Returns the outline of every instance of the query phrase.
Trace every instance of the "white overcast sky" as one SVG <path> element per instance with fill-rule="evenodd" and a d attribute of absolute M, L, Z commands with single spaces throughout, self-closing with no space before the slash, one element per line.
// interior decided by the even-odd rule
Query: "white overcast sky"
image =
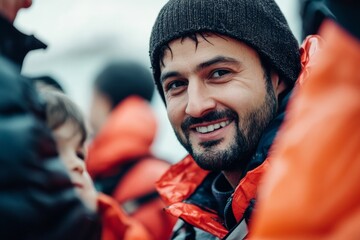
<path fill-rule="evenodd" d="M 22 73 L 32 76 L 47 74 L 57 79 L 64 87 L 68 94 L 83 110 L 87 114 L 89 106 L 91 83 L 99 70 L 110 60 L 119 58 L 137 60 L 150 67 L 148 56 L 148 44 L 151 28 L 160 9 L 167 2 L 165 0 L 54 0 L 33 0 L 33 6 L 29 9 L 20 11 L 15 22 L 16 27 L 24 32 L 35 35 L 50 46 L 45 50 L 34 51 L 26 57 Z M 153 102 L 154 109 L 157 113 L 160 127 L 156 142 L 154 146 L 154 152 L 162 157 L 174 162 L 179 160 L 186 154 L 176 140 L 168 122 L 164 106 L 157 95 Z M 296 36 L 300 35 L 297 5 L 298 0 L 277 0 Z"/>

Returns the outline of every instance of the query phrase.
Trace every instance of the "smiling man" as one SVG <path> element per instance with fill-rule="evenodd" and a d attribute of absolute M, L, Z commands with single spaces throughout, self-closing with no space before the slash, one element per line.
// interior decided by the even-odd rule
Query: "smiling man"
<path fill-rule="evenodd" d="M 264 66 L 256 52 L 245 44 L 228 37 L 209 33 L 205 33 L 201 35 L 194 35 L 198 38 L 198 45 L 195 50 L 191 37 L 173 41 L 169 45 L 171 51 L 166 51 L 163 60 L 162 73 L 160 78 L 165 94 L 169 118 L 173 126 L 178 139 L 189 152 L 200 167 L 207 170 L 223 170 L 227 179 L 232 186 L 236 187 L 240 179 L 242 169 L 250 159 L 264 129 L 275 116 L 277 107 L 277 97 L 284 89 L 284 83 L 279 81 L 279 77 Z"/>
<path fill-rule="evenodd" d="M 250 0 L 171 0 L 161 9 L 153 28 L 150 41 L 150 56 L 155 81 L 166 106 L 169 119 L 179 141 L 190 154 L 185 159 L 172 167 L 158 182 L 158 189 L 169 206 L 166 211 L 180 219 L 174 229 L 173 239 L 210 239 L 232 237 L 239 239 L 246 236 L 247 228 L 256 195 L 257 186 L 261 176 L 267 166 L 267 157 L 269 149 L 282 122 L 288 99 L 301 68 L 298 44 L 278 6 L 271 0 L 254 1 Z"/>

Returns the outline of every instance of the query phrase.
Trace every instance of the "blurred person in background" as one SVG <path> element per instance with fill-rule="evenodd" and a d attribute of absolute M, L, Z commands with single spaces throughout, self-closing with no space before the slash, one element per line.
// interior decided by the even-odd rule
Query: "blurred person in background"
<path fill-rule="evenodd" d="M 20 75 L 20 69 L 24 58 L 28 51 L 45 46 L 33 37 L 26 36 L 14 28 L 12 24 L 19 9 L 29 7 L 32 1 L 25 0 L 0 0 L 0 149 L 0 239 L 95 239 L 99 232 L 97 216 L 94 211 L 84 205 L 78 197 L 63 164 L 59 159 L 55 143 L 52 137 L 50 129 L 46 126 L 46 116 L 43 102 L 39 97 L 30 80 Z"/>
<path fill-rule="evenodd" d="M 119 61 L 110 64 L 103 69 L 95 79 L 90 114 L 90 120 L 95 136 L 90 146 L 86 163 L 88 170 L 94 180 L 98 190 L 112 196 L 118 201 L 125 212 L 132 218 L 142 223 L 152 239 L 164 240 L 169 238 L 175 220 L 162 210 L 165 206 L 155 189 L 155 182 L 171 165 L 167 162 L 159 159 L 152 154 L 151 147 L 154 140 L 157 128 L 155 115 L 149 103 L 153 95 L 154 87 L 150 71 L 143 66 L 135 62 Z M 143 239 L 148 239 L 145 235 Z"/>
<path fill-rule="evenodd" d="M 46 87 L 40 87 L 40 94 L 45 99 L 46 105 L 47 123 L 52 131 L 60 157 L 67 169 L 71 180 L 79 196 L 88 207 L 93 210 L 98 212 L 101 218 L 101 228 L 102 230 L 101 239 L 108 240 L 131 239 L 151 239 L 147 234 L 147 230 L 137 221 L 129 218 L 117 202 L 113 198 L 97 192 L 86 168 L 84 160 L 86 156 L 85 141 L 87 137 L 87 132 L 84 118 L 79 108 L 67 96 L 60 92 Z"/>
<path fill-rule="evenodd" d="M 302 88 L 297 90 L 289 106 L 288 115 L 281 134 L 274 145 L 272 158 L 274 163 L 264 179 L 264 184 L 259 191 L 258 208 L 254 216 L 251 239 L 360 239 L 360 190 L 359 186 L 360 178 L 360 123 L 360 14 L 360 2 L 352 0 L 329 0 L 325 1 L 306 1 L 303 11 L 304 23 L 308 26 L 312 25 L 312 20 L 315 19 L 313 31 L 318 32 L 324 40 L 321 49 L 312 59 L 312 69 L 308 73 L 308 79 Z M 323 17 L 316 19 L 312 14 Z"/>
<path fill-rule="evenodd" d="M 159 192 L 169 205 L 165 210 L 180 219 L 174 227 L 173 239 L 244 239 L 248 233 L 247 224 L 251 223 L 251 216 L 262 175 L 267 169 L 271 160 L 268 156 L 269 150 L 286 114 L 285 110 L 294 86 L 298 81 L 301 71 L 306 72 L 307 64 L 317 42 L 316 37 L 306 39 L 300 50 L 298 44 L 277 4 L 271 0 L 223 0 L 219 1 L 169 0 L 161 10 L 153 27 L 150 42 L 150 57 L 155 81 L 160 94 L 164 101 L 171 124 L 179 141 L 190 154 L 185 159 L 171 167 L 157 184 Z"/>
<path fill-rule="evenodd" d="M 326 5 L 324 0 L 299 0 L 300 4 L 300 13 L 302 21 L 302 37 L 304 40 L 307 36 L 317 34 L 320 26 L 325 18 L 330 18 L 334 19 L 335 17 L 331 11 Z"/>

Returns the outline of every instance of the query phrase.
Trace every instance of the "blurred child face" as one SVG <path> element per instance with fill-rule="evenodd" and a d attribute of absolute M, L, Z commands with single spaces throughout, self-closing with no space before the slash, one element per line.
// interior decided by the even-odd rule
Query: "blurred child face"
<path fill-rule="evenodd" d="M 69 172 L 70 178 L 81 198 L 87 206 L 91 209 L 96 210 L 97 202 L 97 194 L 91 179 L 85 167 L 84 159 L 85 153 L 84 145 L 81 141 L 83 136 L 82 136 L 81 132 L 76 129 L 76 124 L 71 121 L 67 121 L 55 130 L 53 132 L 57 146 L 60 157 L 64 163 Z"/>

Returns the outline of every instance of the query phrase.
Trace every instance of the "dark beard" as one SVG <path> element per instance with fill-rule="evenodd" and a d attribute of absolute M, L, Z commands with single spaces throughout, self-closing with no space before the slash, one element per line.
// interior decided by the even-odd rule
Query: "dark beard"
<path fill-rule="evenodd" d="M 267 93 L 262 105 L 251 112 L 244 115 L 241 119 L 236 112 L 230 109 L 219 111 L 213 111 L 200 118 L 196 118 L 190 117 L 186 118 L 181 126 L 182 131 L 185 135 L 185 139 L 182 138 L 179 133 L 175 131 L 175 133 L 179 141 L 194 159 L 197 164 L 202 168 L 206 170 L 217 171 L 223 171 L 239 169 L 244 169 L 250 160 L 257 146 L 263 132 L 273 118 L 275 117 L 277 108 L 277 102 L 273 88 L 267 84 Z M 223 139 L 209 141 L 198 144 L 204 149 L 200 152 L 195 152 L 189 137 L 191 131 L 189 127 L 194 124 L 218 120 L 226 118 L 234 122 L 236 129 L 235 135 L 229 146 L 224 150 L 217 150 L 216 146 L 221 143 Z"/>

